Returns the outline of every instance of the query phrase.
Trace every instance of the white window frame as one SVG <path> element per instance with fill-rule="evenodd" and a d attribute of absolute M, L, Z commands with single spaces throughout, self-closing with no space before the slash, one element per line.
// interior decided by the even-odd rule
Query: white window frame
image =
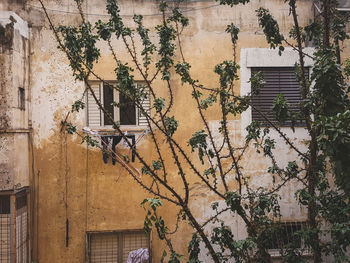
<path fill-rule="evenodd" d="M 298 52 L 290 48 L 286 48 L 280 57 L 277 49 L 261 48 L 242 48 L 240 55 L 240 67 L 241 65 L 240 74 L 241 80 L 240 91 L 240 95 L 243 96 L 247 95 L 251 93 L 251 85 L 249 81 L 251 77 L 251 68 L 260 67 L 294 67 L 299 61 L 299 57 Z M 252 110 L 250 106 L 246 111 L 241 114 L 241 133 L 244 138 L 247 134 L 246 127 L 251 124 L 252 120 Z M 298 132 L 298 137 L 307 138 L 307 131 L 302 127 L 297 127 L 294 129 Z M 312 71 L 313 61 L 309 56 L 304 56 L 305 66 L 310 68 L 310 75 Z M 290 128 L 291 127 L 281 127 L 281 130 L 286 133 L 290 136 L 294 137 Z M 304 53 L 311 55 L 314 53 L 315 49 L 309 47 L 303 49 Z"/>
<path fill-rule="evenodd" d="M 100 125 L 90 125 L 89 108 L 89 91 L 87 91 L 87 95 L 85 100 L 86 106 L 86 123 L 88 127 L 90 127 L 109 130 L 113 128 L 112 125 L 104 125 L 104 115 L 101 109 L 98 110 L 99 112 Z M 148 125 L 144 123 L 146 122 L 141 123 L 140 120 L 141 116 L 141 112 L 139 108 L 135 105 L 136 111 L 136 125 L 121 125 L 122 128 L 126 130 L 141 129 L 146 129 Z M 104 105 L 103 84 L 101 81 L 90 81 L 90 85 L 93 87 L 99 86 L 99 94 L 98 98 L 99 98 L 102 105 Z M 114 121 L 120 121 L 120 111 L 119 107 L 114 107 Z M 150 95 L 144 102 L 144 107 L 150 115 L 150 105 L 151 107 L 150 99 Z M 119 92 L 115 89 L 113 89 L 113 100 L 117 103 L 119 103 Z M 137 81 L 134 85 L 139 85 L 146 86 L 146 84 L 142 82 Z M 115 81 L 106 81 L 114 86 L 117 84 Z M 93 102 L 97 105 L 93 106 L 98 106 L 94 100 Z"/>

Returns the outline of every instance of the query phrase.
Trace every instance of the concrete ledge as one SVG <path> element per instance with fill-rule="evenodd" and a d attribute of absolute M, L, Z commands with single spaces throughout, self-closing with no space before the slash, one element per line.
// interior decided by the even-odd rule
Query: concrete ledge
<path fill-rule="evenodd" d="M 289 67 L 294 66 L 295 63 L 299 62 L 299 57 L 297 52 L 291 48 L 285 48 L 285 51 L 283 51 L 281 56 L 278 55 L 278 49 L 258 48 L 246 48 L 242 49 L 242 53 L 245 53 L 246 67 Z M 313 61 L 310 57 L 304 56 L 305 63 L 305 67 L 313 67 Z M 303 51 L 307 54 L 312 56 L 315 51 L 315 48 L 304 48 Z"/>
<path fill-rule="evenodd" d="M 29 133 L 33 130 L 29 129 L 0 129 L 0 134 L 17 133 Z"/>
<path fill-rule="evenodd" d="M 16 21 L 14 24 L 14 29 L 19 31 L 20 35 L 21 35 L 27 39 L 29 38 L 29 36 L 28 23 L 25 21 L 14 12 L 10 11 L 0 11 L 0 24 L 5 27 L 6 25 L 11 23 L 10 17 L 12 16 Z"/>

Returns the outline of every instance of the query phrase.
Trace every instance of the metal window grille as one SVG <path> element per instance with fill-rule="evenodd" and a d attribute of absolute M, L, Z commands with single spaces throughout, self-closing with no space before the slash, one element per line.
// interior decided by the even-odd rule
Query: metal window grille
<path fill-rule="evenodd" d="M 277 121 L 272 110 L 272 106 L 275 99 L 279 94 L 283 94 L 285 98 L 289 104 L 291 111 L 298 113 L 299 109 L 299 104 L 302 100 L 300 90 L 300 86 L 295 74 L 295 69 L 291 67 L 285 67 L 287 68 L 279 67 L 256 67 L 251 69 L 252 76 L 255 73 L 260 72 L 262 73 L 265 81 L 264 86 L 260 91 L 259 95 L 253 96 L 252 103 L 254 107 L 252 110 L 252 119 L 260 122 L 267 125 L 266 121 L 262 115 L 259 112 L 263 113 L 266 117 L 274 123 L 277 123 Z M 305 125 L 303 121 L 299 119 L 297 125 L 301 126 Z M 289 126 L 292 124 L 290 122 L 286 122 L 283 126 Z M 308 79 L 309 70 L 307 69 L 305 75 Z"/>
<path fill-rule="evenodd" d="M 11 261 L 11 224 L 10 203 L 10 196 L 0 196 L 0 262 L 3 263 L 10 263 Z"/>
<path fill-rule="evenodd" d="M 23 193 L 17 196 L 14 194 L 4 195 L 0 195 L 0 263 L 28 263 L 29 261 L 28 255 L 29 247 L 28 222 L 27 197 L 26 194 Z"/>
<path fill-rule="evenodd" d="M 271 232 L 272 236 L 268 239 L 269 243 L 268 248 L 271 249 L 282 249 L 292 244 L 297 248 L 301 248 L 302 246 L 302 242 L 301 235 L 297 232 L 303 229 L 305 223 L 301 222 L 289 222 L 287 223 L 283 223 L 277 224 L 273 227 Z"/>
<path fill-rule="evenodd" d="M 291 248 L 297 249 L 301 255 L 305 256 L 309 256 L 311 252 L 304 244 L 301 231 L 307 227 L 307 222 L 281 222 L 277 223 L 267 230 L 265 234 L 266 242 L 268 242 L 266 247 L 269 249 L 269 254 L 273 257 L 279 257 L 284 256 L 288 249 Z"/>
<path fill-rule="evenodd" d="M 122 248 L 123 258 L 123 263 L 127 261 L 128 256 L 131 251 L 136 250 L 140 248 L 149 248 L 149 239 L 147 235 L 142 232 L 135 232 L 133 233 L 123 233 L 122 236 L 122 244 L 123 250 Z"/>
<path fill-rule="evenodd" d="M 130 252 L 141 248 L 145 248 L 149 249 L 150 245 L 150 241 L 149 236 L 141 230 L 136 231 L 113 232 L 93 233 L 87 233 L 88 241 L 88 251 L 89 263 L 125 263 L 127 259 Z"/>
<path fill-rule="evenodd" d="M 27 205 L 27 197 L 28 196 L 24 195 L 16 198 L 16 262 L 19 263 L 24 263 L 28 262 L 28 249 L 29 245 L 28 232 L 28 226 L 27 222 L 28 218 Z"/>

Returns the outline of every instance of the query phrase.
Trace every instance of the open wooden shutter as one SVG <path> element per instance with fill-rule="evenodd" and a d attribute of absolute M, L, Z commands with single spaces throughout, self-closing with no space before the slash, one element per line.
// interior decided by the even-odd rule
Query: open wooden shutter
<path fill-rule="evenodd" d="M 138 84 L 139 88 L 144 88 L 148 95 L 148 97 L 144 99 L 143 100 L 141 103 L 142 107 L 147 114 L 150 114 L 150 96 L 148 87 L 144 86 L 146 85 Z M 138 125 L 141 126 L 146 126 L 148 125 L 146 116 L 143 113 L 139 108 L 138 113 Z"/>
<path fill-rule="evenodd" d="M 88 91 L 87 94 L 88 94 L 87 97 L 87 126 L 101 126 L 101 111 L 98 106 L 95 100 L 90 91 Z M 101 95 L 100 86 L 97 84 L 92 84 L 91 87 L 95 94 L 99 101 L 100 99 L 101 101 Z"/>
<path fill-rule="evenodd" d="M 272 106 L 275 99 L 279 94 L 283 94 L 288 102 L 291 109 L 296 112 L 299 111 L 299 104 L 301 100 L 300 85 L 296 78 L 295 73 L 295 69 L 291 67 L 286 68 L 280 67 L 257 67 L 251 69 L 252 75 L 257 72 L 262 72 L 265 82 L 264 87 L 260 90 L 260 94 L 253 97 L 252 102 L 253 106 L 257 109 L 252 108 L 252 120 L 259 121 L 263 123 L 267 123 L 263 117 L 259 112 L 260 111 L 262 113 L 274 123 L 277 123 L 277 121 L 272 110 Z M 308 78 L 309 72 L 307 68 L 306 77 Z M 285 125 L 288 126 L 291 124 L 287 122 Z"/>

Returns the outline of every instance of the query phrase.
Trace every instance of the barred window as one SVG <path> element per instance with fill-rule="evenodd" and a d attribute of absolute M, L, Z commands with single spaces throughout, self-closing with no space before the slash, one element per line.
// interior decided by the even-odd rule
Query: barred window
<path fill-rule="evenodd" d="M 0 263 L 7 263 L 14 262 L 19 263 L 29 263 L 29 254 L 28 217 L 27 194 L 22 192 L 18 194 L 0 195 Z"/>
<path fill-rule="evenodd" d="M 0 262 L 9 263 L 11 259 L 11 241 L 10 237 L 11 231 L 11 225 L 10 204 L 10 197 L 9 195 L 3 196 L 0 195 Z"/>
<path fill-rule="evenodd" d="M 282 223 L 279 225 L 274 227 L 273 235 L 272 236 L 269 240 L 268 250 L 269 249 L 279 249 L 284 248 L 289 245 L 293 243 L 295 248 L 296 247 L 301 248 L 302 244 L 301 236 L 296 234 L 298 231 L 302 230 L 303 224 L 302 222 L 290 222 L 286 223 Z"/>
<path fill-rule="evenodd" d="M 87 233 L 88 247 L 88 253 L 89 263 L 125 263 L 127 260 L 130 252 L 140 249 L 147 249 L 149 252 L 150 245 L 150 241 L 149 237 L 145 232 L 141 230 L 135 231 L 112 232 L 92 233 Z"/>
<path fill-rule="evenodd" d="M 252 104 L 254 107 L 252 109 L 252 120 L 259 121 L 264 124 L 266 124 L 266 120 L 260 113 L 264 114 L 268 119 L 274 123 L 278 123 L 272 110 L 273 101 L 279 94 L 283 94 L 285 98 L 289 104 L 290 109 L 296 113 L 298 113 L 299 109 L 299 105 L 302 99 L 300 90 L 300 86 L 295 74 L 295 69 L 292 67 L 252 67 L 251 70 L 252 75 L 260 71 L 263 75 L 265 83 L 263 88 L 260 91 L 259 95 L 254 96 L 252 100 Z M 297 123 L 298 126 L 303 126 L 304 122 L 300 119 Z M 310 71 L 307 69 L 304 76 L 308 77 Z M 288 121 L 283 126 L 290 126 L 292 122 Z"/>
<path fill-rule="evenodd" d="M 288 247 L 292 248 L 296 248 L 301 254 L 305 256 L 311 252 L 304 245 L 301 232 L 306 226 L 306 222 L 282 222 L 277 224 L 270 228 L 266 235 L 267 248 L 269 249 L 269 254 L 274 257 L 278 257 L 285 253 L 286 253 Z"/>

